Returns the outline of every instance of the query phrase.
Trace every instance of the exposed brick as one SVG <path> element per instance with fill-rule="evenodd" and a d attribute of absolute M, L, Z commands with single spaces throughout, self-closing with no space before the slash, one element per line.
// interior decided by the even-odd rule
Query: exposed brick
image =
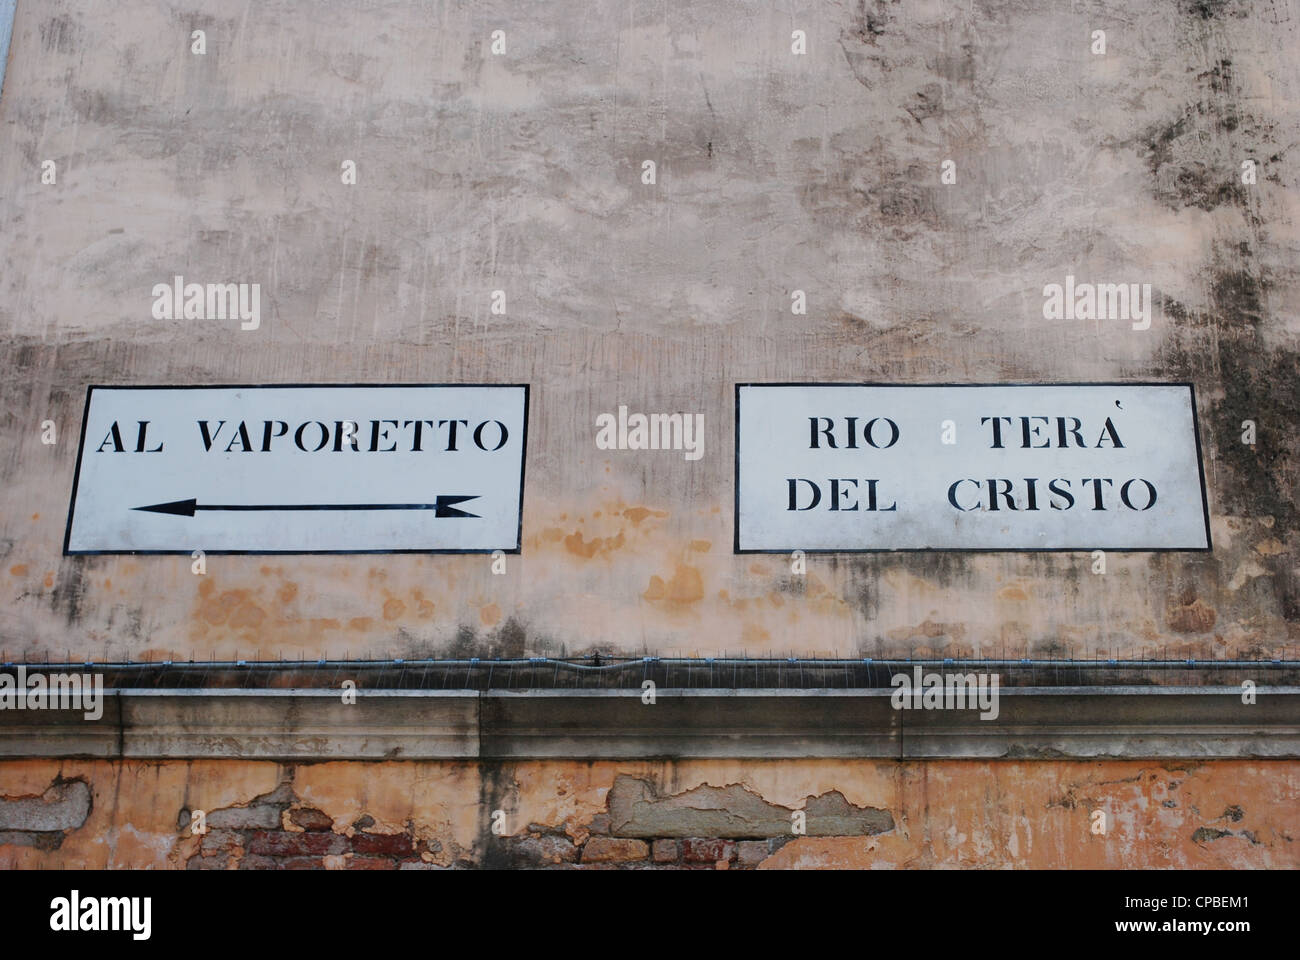
<path fill-rule="evenodd" d="M 92 805 L 90 787 L 81 779 L 54 783 L 39 797 L 0 797 L 0 830 L 23 832 L 48 832 L 72 829 L 83 826 Z"/>
<path fill-rule="evenodd" d="M 255 855 L 245 856 L 240 862 L 239 869 L 244 870 L 258 869 L 263 870 L 300 870 L 323 869 L 324 865 L 321 858 L 309 857 L 294 857 L 280 858 Z"/>
<path fill-rule="evenodd" d="M 247 849 L 250 854 L 285 857 L 298 856 L 318 856 L 343 853 L 348 848 L 347 838 L 331 833 L 297 833 L 258 831 L 253 834 Z"/>
<path fill-rule="evenodd" d="M 186 863 L 186 870 L 226 870 L 229 866 L 230 858 L 224 854 L 216 856 L 193 856 Z"/>
<path fill-rule="evenodd" d="M 347 863 L 347 869 L 352 870 L 395 870 L 398 866 L 394 860 L 381 857 L 353 856 Z"/>
<path fill-rule="evenodd" d="M 683 841 L 684 861 L 701 863 L 723 860 L 729 861 L 735 854 L 735 843 L 731 841 L 717 838 L 688 838 Z"/>
<path fill-rule="evenodd" d="M 737 855 L 738 865 L 742 867 L 754 867 L 769 855 L 769 846 L 766 840 L 758 841 L 740 841 L 737 845 Z"/>
<path fill-rule="evenodd" d="M 353 851 L 359 854 L 376 854 L 390 856 L 405 856 L 411 854 L 413 847 L 411 837 L 405 834 L 380 834 L 358 833 L 353 836 L 351 841 Z"/>
<path fill-rule="evenodd" d="M 658 839 L 653 842 L 652 847 L 653 860 L 658 863 L 676 862 L 680 853 L 677 841 L 673 839 Z"/>
<path fill-rule="evenodd" d="M 62 831 L 49 832 L 21 831 L 0 831 L 0 846 L 6 845 L 29 846 L 42 851 L 50 851 L 59 849 L 65 837 Z"/>
<path fill-rule="evenodd" d="M 296 825 L 308 831 L 323 831 L 332 829 L 333 819 L 318 809 L 310 808 L 300 808 L 290 811 L 290 820 Z"/>
<path fill-rule="evenodd" d="M 584 863 L 621 862 L 645 859 L 650 851 L 645 841 L 635 839 L 592 836 L 583 848 L 582 858 Z"/>
<path fill-rule="evenodd" d="M 555 835 L 530 835 L 512 842 L 510 849 L 510 856 L 523 865 L 543 865 L 575 862 L 578 857 L 578 849 L 569 838 Z"/>
<path fill-rule="evenodd" d="M 237 834 L 229 831 L 220 830 L 209 832 L 202 836 L 200 848 L 204 857 L 220 854 L 229 854 L 243 845 L 243 839 Z"/>
<path fill-rule="evenodd" d="M 236 807 L 216 810 L 206 813 L 206 824 L 209 829 L 248 830 L 275 830 L 281 827 L 281 807 L 272 805 L 259 805 L 247 807 Z"/>

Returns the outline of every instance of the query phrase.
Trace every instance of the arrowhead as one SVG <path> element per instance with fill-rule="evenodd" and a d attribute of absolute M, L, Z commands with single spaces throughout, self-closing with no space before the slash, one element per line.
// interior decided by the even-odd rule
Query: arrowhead
<path fill-rule="evenodd" d="M 453 508 L 451 505 L 479 498 L 478 495 L 459 496 L 453 495 L 439 495 L 435 501 L 435 518 L 452 518 L 456 517 L 471 518 L 479 517 L 477 515 Z"/>
<path fill-rule="evenodd" d="M 165 514 L 193 517 L 197 506 L 196 499 L 188 499 L 133 508 L 135 510 Z"/>

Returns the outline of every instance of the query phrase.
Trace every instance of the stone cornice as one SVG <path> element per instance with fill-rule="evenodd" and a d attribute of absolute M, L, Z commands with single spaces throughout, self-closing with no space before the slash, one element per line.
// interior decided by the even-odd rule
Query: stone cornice
<path fill-rule="evenodd" d="M 761 758 L 990 759 L 1125 758 L 1300 758 L 1300 686 L 1259 686 L 1254 704 L 1243 704 L 1241 687 L 1013 687 L 1000 690 L 998 717 L 984 720 L 975 709 L 893 709 L 890 689 L 658 689 L 652 705 L 636 690 L 449 691 L 407 690 L 358 690 L 355 704 L 345 704 L 338 689 L 105 689 L 102 717 L 88 721 L 77 711 L 0 709 L 0 757 L 74 757 L 152 759 L 227 758 L 309 762 L 335 760 Z"/>

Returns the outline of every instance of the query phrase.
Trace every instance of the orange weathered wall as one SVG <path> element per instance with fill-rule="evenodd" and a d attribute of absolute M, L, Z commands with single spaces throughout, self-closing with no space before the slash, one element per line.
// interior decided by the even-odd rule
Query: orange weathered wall
<path fill-rule="evenodd" d="M 272 864 L 240 846 L 254 833 L 211 828 L 207 847 L 189 832 L 190 810 L 202 810 L 215 821 L 269 796 L 284 808 L 278 832 L 301 834 L 297 820 L 317 831 L 326 854 L 290 858 L 291 866 L 394 867 L 403 861 L 439 866 L 649 865 L 657 840 L 620 827 L 609 797 L 617 782 L 667 809 L 674 824 L 758 805 L 808 812 L 809 832 L 768 853 L 740 828 L 731 839 L 746 843 L 743 864 L 731 849 L 728 866 L 795 867 L 1294 868 L 1300 865 L 1300 762 L 1011 762 L 941 761 L 922 763 L 809 761 L 523 763 L 482 767 L 460 762 L 332 763 L 293 766 L 235 761 L 151 763 L 36 760 L 0 762 L 0 806 L 18 797 L 41 798 L 56 783 L 83 781 L 90 787 L 91 808 L 82 825 L 66 830 L 56 850 L 0 844 L 0 867 L 234 867 Z M 893 826 L 863 835 L 821 836 L 816 811 L 834 807 L 851 818 L 862 809 Z M 493 810 L 504 810 L 505 836 L 491 835 Z M 1094 811 L 1107 814 L 1106 834 L 1093 834 Z M 682 842 L 680 832 L 661 835 Z"/>

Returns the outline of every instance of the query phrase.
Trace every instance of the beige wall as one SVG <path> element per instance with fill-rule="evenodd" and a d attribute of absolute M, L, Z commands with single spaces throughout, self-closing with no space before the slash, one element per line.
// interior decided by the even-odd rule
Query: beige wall
<path fill-rule="evenodd" d="M 1196 657 L 1273 656 L 1294 645 L 1300 585 L 1296 562 L 1297 234 L 1297 3 L 815 3 L 792 14 L 747 3 L 383 3 L 20 2 L 0 110 L 0 564 L 0 645 L 10 658 L 297 657 L 570 654 L 592 651 L 832 655 L 1147 652 Z M 1086 554 L 816 557 L 800 581 L 781 558 L 732 555 L 732 384 L 738 380 L 1043 381 L 1192 379 L 1198 388 L 1215 553 L 1111 555 L 1101 577 Z M 486 557 L 212 557 L 202 578 L 184 557 L 61 557 L 60 552 L 87 383 L 520 381 L 533 384 L 523 553 L 494 577 Z M 1147 332 L 1116 322 L 1043 321 L 1041 288 L 1065 278 L 1151 283 L 1162 305 Z M 703 412 L 705 457 L 596 450 L 594 417 L 625 403 L 634 410 Z M 179 272 L 191 281 L 261 283 L 263 327 L 151 319 L 151 287 Z M 1259 161 L 1258 185 L 1238 183 L 1239 162 Z M 807 291 L 808 316 L 789 314 L 792 289 Z M 190 30 L 207 30 L 207 55 L 189 53 Z M 1245 418 L 1259 424 L 1254 450 L 1238 442 Z M 489 292 L 507 291 L 508 315 L 489 313 Z M 939 184 L 940 161 L 956 160 L 958 184 Z M 640 184 L 642 159 L 658 162 L 658 185 Z M 807 31 L 808 55 L 790 55 L 793 28 Z M 1107 30 L 1107 55 L 1089 53 L 1091 30 Z M 493 29 L 506 31 L 507 55 L 487 53 Z M 357 161 L 358 184 L 340 184 L 342 160 Z M 58 184 L 40 184 L 43 159 L 57 161 Z M 43 419 L 59 425 L 57 446 L 40 443 Z"/>

